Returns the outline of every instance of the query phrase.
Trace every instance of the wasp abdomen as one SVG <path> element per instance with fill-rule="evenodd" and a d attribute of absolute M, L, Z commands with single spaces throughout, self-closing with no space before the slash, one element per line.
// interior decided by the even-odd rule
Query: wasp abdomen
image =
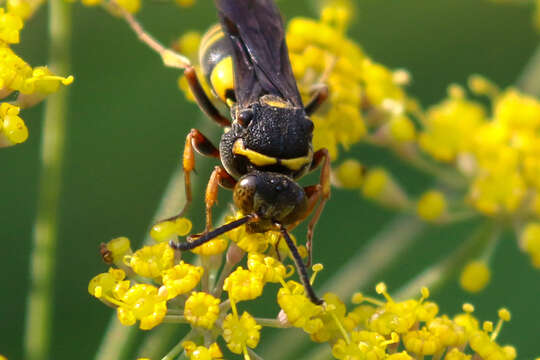
<path fill-rule="evenodd" d="M 209 29 L 201 41 L 199 52 L 199 59 L 202 71 L 209 85 L 210 84 L 215 96 L 226 103 L 230 100 L 235 101 L 234 88 L 234 77 L 233 62 L 231 54 L 231 49 L 230 40 L 225 37 L 220 25 L 216 24 Z"/>

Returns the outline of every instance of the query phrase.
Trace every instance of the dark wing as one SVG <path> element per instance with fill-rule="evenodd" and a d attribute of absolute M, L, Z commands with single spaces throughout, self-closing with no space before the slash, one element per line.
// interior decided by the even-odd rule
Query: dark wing
<path fill-rule="evenodd" d="M 215 0 L 223 29 L 231 41 L 233 56 L 235 76 L 235 93 L 238 104 L 242 107 L 246 106 L 258 100 L 262 95 L 273 94 L 289 100 L 294 106 L 299 107 L 303 106 L 290 63 L 286 44 L 282 18 L 273 0 Z"/>

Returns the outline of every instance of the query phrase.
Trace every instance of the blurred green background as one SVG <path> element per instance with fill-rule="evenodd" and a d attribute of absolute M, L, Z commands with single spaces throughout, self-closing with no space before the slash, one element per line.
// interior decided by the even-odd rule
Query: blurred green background
<path fill-rule="evenodd" d="M 201 117 L 199 108 L 185 100 L 176 85 L 179 72 L 163 67 L 158 57 L 137 40 L 125 23 L 99 9 L 73 4 L 73 71 L 76 81 L 70 88 L 70 109 L 61 201 L 52 338 L 52 359 L 92 359 L 112 311 L 87 293 L 89 278 L 106 269 L 98 254 L 98 244 L 122 234 L 137 243 L 144 235 L 170 175 L 178 167 L 186 133 L 193 126 L 218 136 L 217 127 Z M 471 72 L 484 74 L 503 87 L 513 84 L 537 45 L 538 38 L 531 21 L 532 8 L 497 4 L 479 0 L 363 0 L 358 2 L 359 13 L 350 33 L 373 59 L 392 68 L 407 68 L 414 78 L 409 90 L 427 106 L 442 98 L 449 82 L 464 83 Z M 31 132 L 27 143 L 0 151 L 0 237 L 3 245 L 0 265 L 3 287 L 0 306 L 0 352 L 10 359 L 21 359 L 32 228 L 36 210 L 42 106 L 22 112 Z M 459 311 L 464 300 L 476 304 L 478 317 L 483 320 L 496 320 L 496 310 L 504 305 L 512 310 L 513 320 L 503 328 L 499 341 L 516 345 L 520 360 L 540 356 L 540 272 L 532 268 L 526 255 L 519 251 L 510 232 L 501 243 L 493 261 L 494 280 L 481 295 L 466 295 L 453 280 L 434 296 L 442 311 L 451 314 Z M 320 284 L 345 262 L 348 255 L 361 250 L 366 241 L 382 229 L 396 214 L 378 207 L 347 191 L 335 190 L 317 229 L 315 253 L 316 261 L 325 263 L 325 270 L 320 276 Z M 392 267 L 377 277 L 395 289 L 454 248 L 472 232 L 473 222 L 459 226 L 430 228 L 413 248 L 403 253 Z M 150 32 L 167 45 L 187 29 L 203 30 L 216 21 L 212 1 L 200 0 L 192 9 L 182 9 L 173 5 L 147 0 L 139 19 Z M 411 193 L 417 194 L 432 183 L 432 179 L 402 166 L 385 151 L 356 145 L 348 154 L 370 164 L 380 164 L 390 167 Z M 46 7 L 25 25 L 17 52 L 32 65 L 42 65 L 47 61 Z M 295 0 L 278 3 L 285 17 L 316 14 L 311 2 Z M 201 184 L 196 188 L 195 203 L 190 215 L 199 229 L 202 222 L 202 188 Z M 211 162 L 200 160 L 196 177 L 199 184 L 206 183 Z M 225 204 L 231 193 L 224 192 L 221 203 Z"/>

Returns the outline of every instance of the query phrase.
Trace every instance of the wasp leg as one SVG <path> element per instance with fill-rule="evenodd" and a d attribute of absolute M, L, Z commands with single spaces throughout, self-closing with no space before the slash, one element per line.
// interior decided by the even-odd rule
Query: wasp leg
<path fill-rule="evenodd" d="M 226 127 L 231 126 L 230 120 L 223 116 L 219 111 L 213 104 L 206 94 L 199 81 L 196 72 L 194 68 L 190 66 L 184 71 L 184 75 L 185 75 L 191 90 L 199 106 L 207 116 L 213 120 L 220 125 Z"/>
<path fill-rule="evenodd" d="M 308 266 L 311 266 L 312 256 L 312 242 L 314 229 L 321 215 L 326 203 L 330 197 L 331 190 L 330 173 L 330 157 L 327 149 L 323 148 L 315 152 L 310 169 L 312 171 L 322 164 L 320 179 L 319 184 L 305 188 L 306 194 L 308 197 L 308 207 L 309 211 L 307 214 L 311 213 L 314 209 L 314 214 L 308 225 L 306 246 L 308 250 Z"/>
<path fill-rule="evenodd" d="M 225 224 L 201 236 L 190 242 L 178 243 L 172 240 L 169 242 L 169 246 L 177 250 L 184 251 L 193 249 L 198 247 L 222 234 L 232 230 L 236 228 L 249 222 L 258 221 L 258 217 L 254 214 L 250 214 L 232 222 Z"/>
<path fill-rule="evenodd" d="M 229 189 L 233 189 L 236 184 L 236 180 L 221 166 L 216 166 L 213 171 L 210 177 L 206 190 L 205 198 L 206 210 L 206 222 L 205 233 L 210 231 L 212 227 L 212 207 L 217 203 L 218 191 L 218 185 Z"/>
<path fill-rule="evenodd" d="M 210 157 L 219 158 L 220 156 L 219 150 L 197 129 L 191 129 L 186 138 L 183 156 L 183 167 L 185 188 L 186 202 L 180 213 L 164 220 L 173 220 L 182 217 L 192 201 L 191 180 L 191 172 L 195 170 L 195 158 L 194 149 L 202 155 Z"/>
<path fill-rule="evenodd" d="M 326 85 L 322 85 L 315 93 L 312 98 L 309 102 L 305 107 L 306 115 L 310 116 L 323 104 L 328 97 L 329 93 L 328 88 Z"/>
<path fill-rule="evenodd" d="M 310 283 L 309 278 L 307 272 L 306 266 L 303 262 L 296 246 L 290 237 L 287 230 L 281 224 L 277 223 L 274 225 L 276 225 L 284 238 L 287 244 L 292 255 L 301 281 L 303 285 L 307 295 L 313 303 L 320 306 L 323 302 L 315 293 Z"/>

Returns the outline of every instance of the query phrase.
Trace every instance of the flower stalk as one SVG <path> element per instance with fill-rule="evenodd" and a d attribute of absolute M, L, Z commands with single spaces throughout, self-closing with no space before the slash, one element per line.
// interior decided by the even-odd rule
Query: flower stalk
<path fill-rule="evenodd" d="M 40 360 L 49 358 L 52 310 L 52 304 L 54 281 L 55 255 L 58 237 L 58 211 L 61 188 L 67 115 L 68 109 L 68 89 L 62 89 L 48 99 L 45 109 L 41 150 L 41 164 L 39 190 L 36 219 L 33 232 L 33 247 L 30 263 L 30 288 L 27 305 L 27 313 L 24 345 L 25 359 L 32 360 Z M 49 5 L 49 19 L 50 67 L 59 74 L 66 74 L 70 72 L 71 14 L 71 3 L 61 0 L 50 0 Z"/>

